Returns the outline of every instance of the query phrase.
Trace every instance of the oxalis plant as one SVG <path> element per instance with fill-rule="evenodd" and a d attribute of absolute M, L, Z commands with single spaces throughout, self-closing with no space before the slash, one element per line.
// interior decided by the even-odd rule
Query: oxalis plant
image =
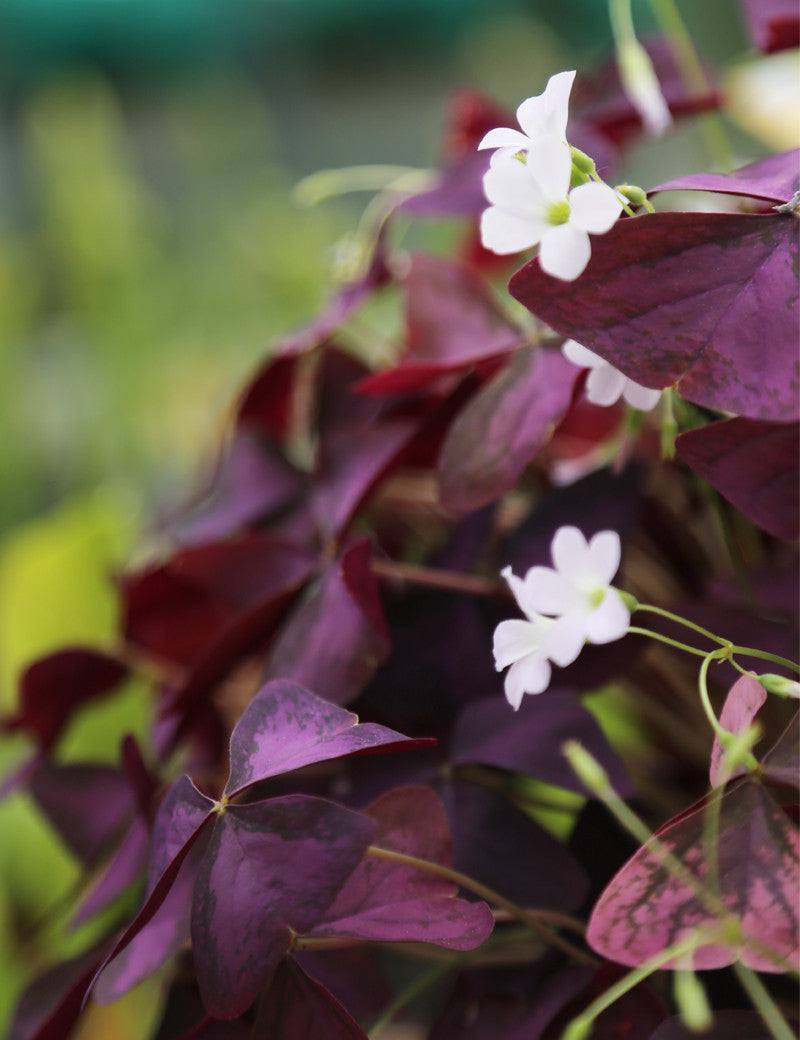
<path fill-rule="evenodd" d="M 777 155 L 734 169 L 685 175 L 649 190 L 620 182 L 629 143 L 694 115 L 718 149 L 720 95 L 668 4 L 670 36 L 639 43 L 624 4 L 612 4 L 617 59 L 594 80 L 565 70 L 511 114 L 471 91 L 454 100 L 442 169 L 426 175 L 393 172 L 339 257 L 344 280 L 317 318 L 279 343 L 241 394 L 211 482 L 161 532 L 164 551 L 156 562 L 117 577 L 121 624 L 115 647 L 68 646 L 31 664 L 20 678 L 19 710 L 4 722 L 34 744 L 3 789 L 26 788 L 87 870 L 70 921 L 105 920 L 94 945 L 36 978 L 20 999 L 11 1040 L 70 1037 L 95 1005 L 113 1002 L 153 974 L 161 981 L 155 1040 L 351 1040 L 399 1035 L 449 1040 L 756 1038 L 794 1036 L 798 956 L 798 666 L 793 662 L 798 494 L 798 153 Z M 126 737 L 116 767 L 59 762 L 59 741 L 74 713 L 110 696 L 133 674 L 152 690 L 153 722 L 146 746 Z M 405 251 L 401 237 L 420 219 L 460 220 L 456 255 Z M 322 173 L 299 188 L 308 197 L 362 184 L 377 170 Z M 786 29 L 769 4 L 744 5 L 757 43 Z M 713 212 L 653 210 L 662 192 L 710 195 Z"/>

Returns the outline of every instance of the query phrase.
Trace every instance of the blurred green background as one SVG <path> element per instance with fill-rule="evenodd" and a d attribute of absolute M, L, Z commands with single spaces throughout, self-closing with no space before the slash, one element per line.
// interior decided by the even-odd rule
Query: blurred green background
<path fill-rule="evenodd" d="M 268 0 L 0 0 L 0 709 L 14 704 L 16 674 L 30 659 L 68 641 L 110 645 L 117 620 L 109 575 L 129 557 L 150 514 L 177 502 L 212 455 L 234 394 L 278 335 L 312 317 L 325 298 L 334 244 L 355 224 L 364 198 L 333 200 L 313 210 L 299 210 L 289 201 L 292 184 L 315 169 L 363 163 L 434 164 L 447 95 L 459 84 L 480 86 L 511 106 L 542 89 L 549 75 L 566 67 L 590 68 L 609 50 L 611 39 L 603 0 Z M 23 796 L 0 803 L 0 1034 L 23 980 L 58 954 L 87 940 L 63 935 L 64 901 L 79 876 L 74 864 Z M 146 731 L 147 704 L 133 686 L 107 705 L 75 721 L 59 751 L 62 759 L 114 759 L 121 734 Z M 746 49 L 734 0 L 679 5 L 700 48 L 711 60 L 727 63 Z M 631 157 L 630 180 L 668 177 L 706 162 L 697 130 L 688 128 Z M 145 1037 L 158 985 L 151 983 L 121 1006 L 91 1018 L 80 1037 Z M 0 775 L 25 753 L 21 741 L 0 744 Z M 654 28 L 645 2 L 634 5 L 638 29 Z"/>

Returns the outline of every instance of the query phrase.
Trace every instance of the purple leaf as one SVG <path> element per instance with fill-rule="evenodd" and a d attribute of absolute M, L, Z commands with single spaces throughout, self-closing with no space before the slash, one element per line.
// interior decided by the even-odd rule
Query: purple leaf
<path fill-rule="evenodd" d="M 143 820 L 136 816 L 114 855 L 98 880 L 94 882 L 70 920 L 70 925 L 73 929 L 107 907 L 138 878 L 146 863 L 149 841 L 149 832 Z"/>
<path fill-rule="evenodd" d="M 800 175 L 798 171 L 799 150 L 792 150 L 756 161 L 729 174 L 711 173 L 691 174 L 665 182 L 651 189 L 649 194 L 670 190 L 695 190 L 721 193 L 760 199 L 780 204 L 790 200 L 800 185 Z"/>
<path fill-rule="evenodd" d="M 758 971 L 777 972 L 785 969 L 762 952 L 765 948 L 796 967 L 798 926 L 796 894 L 800 880 L 798 868 L 798 831 L 759 784 L 745 780 L 727 789 L 721 797 L 717 849 L 720 896 L 727 909 L 738 919 L 744 939 L 741 945 L 720 941 L 697 948 L 691 957 L 694 969 L 720 968 L 737 960 Z M 633 967 L 700 929 L 715 927 L 717 920 L 690 887 L 662 865 L 651 838 L 617 873 L 596 903 L 587 930 L 587 941 L 600 955 Z M 705 810 L 701 803 L 664 825 L 654 837 L 677 858 L 699 883 L 708 883 L 708 870 L 704 852 Z"/>
<path fill-rule="evenodd" d="M 367 856 L 351 875 L 313 934 L 396 942 L 428 942 L 454 950 L 471 950 L 482 944 L 492 931 L 495 920 L 486 903 L 472 903 L 456 898 L 457 884 L 411 866 Z M 442 803 L 433 790 L 427 787 L 405 787 L 388 792 L 363 811 L 378 824 L 372 845 L 448 866 L 453 863 L 448 821 Z"/>
<path fill-rule="evenodd" d="M 487 152 L 474 151 L 465 157 L 447 165 L 438 172 L 433 187 L 405 199 L 396 209 L 403 214 L 418 218 L 452 216 L 469 217 L 478 215 L 487 205 L 482 183 L 482 179 L 488 168 L 490 156 Z"/>
<path fill-rule="evenodd" d="M 732 1036 L 739 1040 L 770 1040 L 774 1035 L 757 1012 L 746 1010 L 722 1010 L 714 1012 L 713 1023 L 709 1029 L 702 1032 L 702 1040 L 731 1040 Z M 679 1017 L 675 1016 L 662 1021 L 649 1040 L 696 1040 L 698 1034 L 684 1025 Z"/>
<path fill-rule="evenodd" d="M 682 434 L 676 440 L 676 452 L 681 459 L 752 521 L 775 536 L 790 540 L 796 539 L 800 528 L 800 492 L 798 488 L 798 470 L 800 466 L 800 443 L 798 439 L 798 425 L 740 418 L 733 418 L 699 427 Z"/>
<path fill-rule="evenodd" d="M 49 969 L 35 979 L 22 993 L 9 1029 L 7 1040 L 60 1040 L 71 1035 L 81 1013 L 84 994 L 102 956 L 104 943 Z"/>
<path fill-rule="evenodd" d="M 763 759 L 762 766 L 766 776 L 774 782 L 800 788 L 800 712 L 796 712 L 786 729 L 773 747 Z"/>
<path fill-rule="evenodd" d="M 354 698 L 366 684 L 378 665 L 386 659 L 390 646 L 378 596 L 376 580 L 370 569 L 371 549 L 368 540 L 362 540 L 343 552 L 341 558 L 330 565 L 310 595 L 302 600 L 287 620 L 273 644 L 263 679 L 284 678 L 318 691 L 326 699 L 341 705 Z"/>
<path fill-rule="evenodd" d="M 532 348 L 520 348 L 514 355 L 512 361 L 470 400 L 453 424 L 445 441 L 438 463 L 440 495 L 445 506 L 457 512 L 469 512 L 497 499 L 513 486 L 522 471 L 551 436 L 556 426 L 568 409 L 579 370 L 556 352 Z"/>
<path fill-rule="evenodd" d="M 767 694 L 765 689 L 755 677 L 743 675 L 736 682 L 729 691 L 719 718 L 720 725 L 730 733 L 737 734 L 748 728 L 766 700 Z M 724 750 L 718 738 L 715 734 L 710 763 L 710 784 L 715 787 L 744 772 L 744 766 L 740 765 L 731 773 L 724 767 Z"/>
<path fill-rule="evenodd" d="M 148 883 L 148 893 L 152 892 L 170 864 L 200 828 L 214 808 L 214 802 L 201 793 L 187 775 L 182 775 L 170 786 L 160 804 L 153 826 Z"/>
<path fill-rule="evenodd" d="M 285 958 L 277 967 L 266 996 L 260 1005 L 253 1036 L 259 1037 L 290 1040 L 367 1040 L 367 1035 L 349 1013 L 326 988 L 312 978 L 291 958 Z"/>
<path fill-rule="evenodd" d="M 27 667 L 20 678 L 19 709 L 17 714 L 2 720 L 2 728 L 7 731 L 23 729 L 36 740 L 42 749 L 47 750 L 53 745 L 76 709 L 86 702 L 97 699 L 110 692 L 121 683 L 128 673 L 127 667 L 106 654 L 88 648 L 74 647 L 61 650 L 40 659 Z"/>
<path fill-rule="evenodd" d="M 697 404 L 759 419 L 790 422 L 798 417 L 798 377 L 795 368 L 798 313 L 796 221 L 794 217 L 687 213 L 662 213 L 620 221 L 605 235 L 594 238 L 591 261 L 576 286 L 545 275 L 535 258 L 514 275 L 508 286 L 513 296 L 561 334 L 576 339 L 636 381 L 648 387 L 666 387 L 678 382 L 681 395 Z M 575 307 L 576 291 L 580 293 L 580 306 Z"/>
<path fill-rule="evenodd" d="M 752 41 L 759 50 L 767 54 L 785 49 L 798 47 L 800 43 L 800 14 L 794 0 L 740 0 L 745 21 Z"/>
<path fill-rule="evenodd" d="M 375 824 L 363 816 L 326 801 L 297 795 L 248 805 L 230 805 L 217 821 L 196 882 L 192 911 L 192 941 L 198 980 L 205 1007 L 216 1018 L 233 1018 L 247 1009 L 290 947 L 293 932 L 306 932 L 319 920 L 347 876 L 352 872 L 372 839 Z"/>
<path fill-rule="evenodd" d="M 385 394 L 424 388 L 439 374 L 458 369 L 510 352 L 523 344 L 525 339 L 521 330 L 511 323 L 497 304 L 486 282 L 463 265 L 451 260 L 426 254 L 415 254 L 402 284 L 405 296 L 408 347 L 398 367 L 367 376 L 358 383 L 357 389 L 364 394 Z"/>
<path fill-rule="evenodd" d="M 612 787 L 625 798 L 633 793 L 631 782 L 621 762 L 610 746 L 591 714 L 574 698 L 568 694 L 551 690 L 544 695 L 524 698 L 519 710 L 514 712 L 502 696 L 480 700 L 467 706 L 457 722 L 453 738 L 451 757 L 455 765 L 480 764 L 515 771 L 581 794 L 587 793 L 575 775 L 561 751 L 562 744 L 568 739 L 577 739 L 599 760 L 609 775 Z"/>
<path fill-rule="evenodd" d="M 224 792 L 229 797 L 262 780 L 317 762 L 380 749 L 385 744 L 398 749 L 426 745 L 429 741 L 414 741 L 394 731 L 373 723 L 359 724 L 357 716 L 318 697 L 291 681 L 275 680 L 264 686 L 247 707 L 232 733 L 230 747 L 230 775 Z"/>

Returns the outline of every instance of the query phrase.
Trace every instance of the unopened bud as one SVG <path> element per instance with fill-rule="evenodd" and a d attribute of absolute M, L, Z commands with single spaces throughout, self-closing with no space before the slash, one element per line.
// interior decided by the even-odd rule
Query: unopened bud
<path fill-rule="evenodd" d="M 590 176 L 595 172 L 596 168 L 594 160 L 588 155 L 576 147 L 571 146 L 570 151 L 572 159 L 573 168 L 578 170 L 585 175 Z"/>
<path fill-rule="evenodd" d="M 625 606 L 631 615 L 638 609 L 639 605 L 638 600 L 630 593 L 622 590 L 616 589 Z"/>
<path fill-rule="evenodd" d="M 800 682 L 772 673 L 767 673 L 758 676 L 758 680 L 765 689 L 769 692 L 785 698 L 789 698 L 800 699 Z"/>
<path fill-rule="evenodd" d="M 607 793 L 610 789 L 610 785 L 608 775 L 598 761 L 578 742 L 574 740 L 568 740 L 562 746 L 562 752 L 568 760 L 570 765 L 577 776 L 588 790 L 599 796 Z"/>
<path fill-rule="evenodd" d="M 692 1032 L 702 1032 L 710 1028 L 713 1023 L 713 1015 L 704 988 L 692 970 L 677 969 L 674 976 L 673 991 L 676 1004 L 682 1021 L 686 1028 Z"/>
<path fill-rule="evenodd" d="M 624 40 L 617 52 L 618 67 L 624 90 L 642 120 L 646 130 L 653 135 L 660 135 L 671 123 L 671 115 L 663 95 L 650 58 L 647 52 L 635 38 Z"/>
<path fill-rule="evenodd" d="M 647 196 L 645 191 L 638 186 L 626 184 L 615 185 L 614 190 L 626 198 L 633 207 L 640 207 L 645 205 L 647 201 Z"/>

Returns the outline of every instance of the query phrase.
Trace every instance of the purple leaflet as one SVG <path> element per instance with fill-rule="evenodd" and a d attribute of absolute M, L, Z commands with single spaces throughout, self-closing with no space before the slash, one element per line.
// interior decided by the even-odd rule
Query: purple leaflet
<path fill-rule="evenodd" d="M 733 418 L 699 427 L 682 434 L 676 440 L 676 452 L 682 460 L 751 520 L 775 536 L 789 540 L 797 539 L 800 529 L 800 491 L 798 487 L 798 470 L 800 466 L 800 442 L 797 423 L 778 423 L 755 419 Z"/>
<path fill-rule="evenodd" d="M 25 669 L 20 679 L 19 699 L 20 703 L 18 714 L 2 719 L 2 729 L 8 731 L 22 729 L 35 739 L 42 749 L 47 750 L 54 744 L 74 712 L 85 702 L 99 698 L 111 692 L 121 683 L 128 673 L 127 667 L 106 654 L 90 648 L 73 647 L 57 651 L 36 661 Z"/>
<path fill-rule="evenodd" d="M 786 729 L 774 746 L 763 759 L 762 767 L 767 778 L 774 782 L 800 788 L 800 712 L 796 712 Z"/>
<path fill-rule="evenodd" d="M 433 187 L 414 195 L 400 203 L 397 210 L 409 216 L 421 218 L 450 216 L 475 217 L 486 207 L 486 198 L 483 190 L 482 179 L 489 166 L 490 153 L 475 151 L 469 155 L 442 168 L 438 173 Z"/>
<path fill-rule="evenodd" d="M 263 687 L 248 706 L 233 731 L 230 744 L 230 774 L 224 793 L 229 797 L 262 780 L 309 764 L 355 754 L 377 751 L 388 744 L 398 750 L 427 745 L 430 741 L 409 739 L 401 734 L 374 723 L 359 724 L 357 716 L 316 696 L 297 684 L 286 680 L 274 680 Z"/>
<path fill-rule="evenodd" d="M 395 942 L 426 942 L 456 950 L 471 950 L 482 944 L 493 930 L 494 918 L 488 905 L 456 898 L 457 885 L 415 867 L 367 856 L 356 869 L 311 934 Z M 364 810 L 364 814 L 375 820 L 377 828 L 372 844 L 447 866 L 453 863 L 448 821 L 441 800 L 430 787 L 406 787 L 393 790 L 382 796 Z"/>
<path fill-rule="evenodd" d="M 720 899 L 739 922 L 744 939 L 741 945 L 719 941 L 697 948 L 692 955 L 693 967 L 701 970 L 726 966 L 738 959 L 755 970 L 774 972 L 784 970 L 787 963 L 796 965 L 798 927 L 796 897 L 799 882 L 797 829 L 759 784 L 744 780 L 728 788 L 721 797 L 717 849 Z M 587 930 L 587 941 L 600 955 L 633 967 L 700 929 L 715 927 L 717 919 L 699 899 L 696 891 L 663 867 L 651 838 L 616 874 L 596 903 Z M 705 812 L 702 802 L 666 824 L 656 832 L 655 839 L 681 861 L 698 883 L 707 883 L 708 873 L 704 847 Z"/>
<path fill-rule="evenodd" d="M 247 1009 L 291 946 L 293 932 L 305 932 L 316 924 L 345 880 L 359 862 L 375 831 L 371 819 L 324 800 L 297 795 L 246 805 L 231 805 L 219 816 L 197 878 L 192 909 L 192 942 L 198 980 L 205 1007 L 216 1018 L 234 1018 Z"/>
<path fill-rule="evenodd" d="M 798 418 L 798 376 L 796 370 L 796 333 L 798 321 L 797 252 L 797 223 L 794 217 L 776 214 L 767 216 L 689 213 L 663 213 L 632 219 L 622 219 L 605 235 L 594 238 L 592 258 L 577 287 L 545 275 L 535 258 L 513 276 L 508 286 L 513 296 L 560 333 L 581 342 L 637 382 L 650 387 L 665 387 L 677 383 L 683 397 L 698 404 L 754 418 L 789 422 Z M 580 294 L 580 307 L 575 307 L 576 291 Z"/>
<path fill-rule="evenodd" d="M 70 920 L 70 926 L 74 928 L 104 909 L 138 878 L 146 863 L 150 836 L 146 825 L 142 817 L 135 817 L 108 865 L 98 880 L 94 882 Z"/>
<path fill-rule="evenodd" d="M 370 1021 L 378 1017 L 393 999 L 394 991 L 383 963 L 375 955 L 375 950 L 367 944 L 324 951 L 295 950 L 291 959 L 291 964 L 297 964 L 317 982 L 321 984 L 359 1021 Z"/>
<path fill-rule="evenodd" d="M 253 1033 L 254 1037 L 294 1040 L 367 1040 L 367 1035 L 349 1013 L 326 988 L 312 978 L 291 958 L 285 958 L 277 967 L 266 996 L 260 1006 Z"/>
<path fill-rule="evenodd" d="M 252 1040 L 253 1036 L 251 1023 L 242 1019 L 225 1021 L 212 1018 L 206 1014 L 199 992 L 193 979 L 188 978 L 188 973 L 179 975 L 172 982 L 159 1028 L 152 1040 Z"/>
<path fill-rule="evenodd" d="M 598 759 L 608 773 L 613 787 L 625 798 L 633 793 L 631 782 L 620 760 L 610 746 L 591 714 L 574 698 L 566 693 L 552 690 L 542 696 L 524 698 L 520 709 L 514 712 L 500 695 L 467 705 L 457 722 L 452 744 L 452 762 L 457 765 L 480 764 L 515 771 L 581 794 L 587 793 L 562 754 L 561 748 L 566 739 L 577 739 Z"/>
<path fill-rule="evenodd" d="M 799 47 L 800 43 L 800 14 L 794 0 L 740 0 L 743 14 L 752 41 L 757 48 L 765 53 L 773 53 L 780 50 Z"/>
<path fill-rule="evenodd" d="M 367 376 L 358 383 L 359 393 L 382 394 L 424 388 L 439 374 L 458 369 L 510 352 L 526 342 L 522 330 L 512 324 L 497 304 L 486 282 L 463 265 L 451 260 L 426 254 L 414 254 L 402 285 L 404 292 L 408 347 L 398 367 Z"/>
<path fill-rule="evenodd" d="M 800 151 L 792 150 L 756 161 L 729 174 L 709 173 L 692 174 L 670 180 L 649 190 L 649 194 L 670 190 L 696 190 L 743 196 L 781 204 L 790 200 L 800 185 L 800 173 L 798 169 Z"/>
<path fill-rule="evenodd" d="M 723 1010 L 714 1012 L 713 1023 L 710 1028 L 702 1033 L 703 1040 L 731 1040 L 732 1036 L 739 1040 L 771 1040 L 773 1035 L 757 1012 L 748 1010 Z M 697 1032 L 689 1030 L 682 1022 L 678 1016 L 663 1020 L 649 1040 L 697 1040 Z"/>
<path fill-rule="evenodd" d="M 511 362 L 471 399 L 452 425 L 443 446 L 438 463 L 440 496 L 445 506 L 457 512 L 469 512 L 497 499 L 512 487 L 525 467 L 548 440 L 568 409 L 579 370 L 557 352 L 525 347 L 516 351 Z"/>
<path fill-rule="evenodd" d="M 331 563 L 312 592 L 297 605 L 278 634 L 271 650 L 263 678 L 267 680 L 282 677 L 318 691 L 326 699 L 341 705 L 353 699 L 367 683 L 377 666 L 384 661 L 391 649 L 378 595 L 376 580 L 370 569 L 371 549 L 368 541 L 363 539 L 345 551 L 339 559 Z"/>
<path fill-rule="evenodd" d="M 729 691 L 719 718 L 720 725 L 730 733 L 737 734 L 747 729 L 766 700 L 767 694 L 765 689 L 754 676 L 742 675 Z M 715 734 L 710 763 L 710 782 L 712 786 L 717 786 L 744 772 L 744 767 L 739 764 L 732 773 L 725 767 L 723 747 Z"/>

